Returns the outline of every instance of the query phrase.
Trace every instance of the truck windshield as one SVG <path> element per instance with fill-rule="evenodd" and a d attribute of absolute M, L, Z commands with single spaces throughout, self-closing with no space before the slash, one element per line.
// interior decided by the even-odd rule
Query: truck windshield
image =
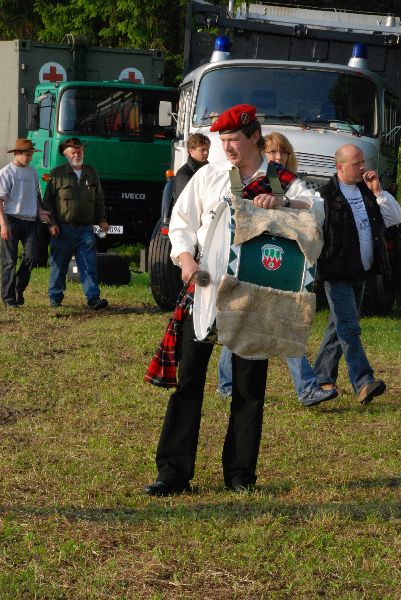
<path fill-rule="evenodd" d="M 377 88 L 374 82 L 363 76 L 331 71 L 289 68 L 239 67 L 217 68 L 206 73 L 201 79 L 193 118 L 194 126 L 211 125 L 214 117 L 235 104 L 248 103 L 256 106 L 258 118 L 264 124 L 286 124 L 312 127 L 342 129 L 368 136 L 376 135 L 377 122 L 375 115 Z"/>
<path fill-rule="evenodd" d="M 58 130 L 64 133 L 94 135 L 112 137 L 128 137 L 164 138 L 173 139 L 175 132 L 175 125 L 172 120 L 171 126 L 159 126 L 159 105 L 161 100 L 173 102 L 173 112 L 176 112 L 177 94 L 171 91 L 101 87 L 72 87 L 65 90 L 62 94 L 60 101 L 58 117 Z"/>

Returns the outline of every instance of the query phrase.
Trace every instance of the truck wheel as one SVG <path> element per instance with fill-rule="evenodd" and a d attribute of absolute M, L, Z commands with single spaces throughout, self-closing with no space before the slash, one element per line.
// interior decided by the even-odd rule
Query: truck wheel
<path fill-rule="evenodd" d="M 363 302 L 361 310 L 362 314 L 367 316 L 376 315 L 387 315 L 392 309 L 394 305 L 396 294 L 396 286 L 394 278 L 390 279 L 385 278 L 383 275 L 370 275 L 367 280 L 366 285 Z"/>
<path fill-rule="evenodd" d="M 126 285 L 130 283 L 131 277 L 129 266 L 129 258 L 115 254 L 101 253 L 97 253 L 97 264 L 98 280 L 99 284 L 112 285 Z M 80 282 L 80 278 L 75 258 L 74 256 L 70 262 L 67 277 L 68 281 Z"/>
<path fill-rule="evenodd" d="M 48 258 L 50 238 L 50 235 L 47 224 L 39 223 L 37 225 L 37 259 L 34 266 L 37 267 L 46 267 L 48 263 Z"/>
<path fill-rule="evenodd" d="M 176 304 L 177 298 L 183 285 L 181 278 L 181 270 L 173 264 L 170 257 L 171 245 L 169 238 L 161 235 L 160 230 L 161 221 L 159 220 L 154 228 L 151 239 L 149 250 L 149 264 L 148 268 L 149 272 L 150 286 L 153 297 L 158 306 L 163 310 L 169 311 L 174 309 Z"/>

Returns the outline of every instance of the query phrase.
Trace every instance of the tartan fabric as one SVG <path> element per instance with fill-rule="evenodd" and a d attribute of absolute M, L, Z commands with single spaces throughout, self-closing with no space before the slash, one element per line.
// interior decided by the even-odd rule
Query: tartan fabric
<path fill-rule="evenodd" d="M 242 197 L 247 199 L 251 199 L 260 194 L 272 193 L 272 189 L 267 174 L 249 183 L 243 190 Z M 297 178 L 295 174 L 288 170 L 278 163 L 274 162 L 274 166 L 276 169 L 279 180 L 283 189 L 283 193 L 285 194 L 290 186 Z"/>
<path fill-rule="evenodd" d="M 185 285 L 178 298 L 175 310 L 167 326 L 166 331 L 154 356 L 145 373 L 144 381 L 156 386 L 169 388 L 177 386 L 176 369 L 180 358 L 181 340 L 183 321 L 190 311 L 193 302 L 195 286 L 192 282 L 188 287 Z"/>

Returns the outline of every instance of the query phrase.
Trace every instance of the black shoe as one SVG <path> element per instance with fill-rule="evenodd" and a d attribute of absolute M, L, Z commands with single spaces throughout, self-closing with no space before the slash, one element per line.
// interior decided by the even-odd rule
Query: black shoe
<path fill-rule="evenodd" d="M 374 380 L 363 387 L 360 391 L 358 395 L 358 399 L 361 404 L 366 404 L 372 401 L 374 397 L 378 396 L 384 393 L 386 386 L 383 380 Z"/>
<path fill-rule="evenodd" d="M 19 307 L 17 303 L 5 303 L 4 302 L 5 308 L 10 309 L 18 309 Z"/>
<path fill-rule="evenodd" d="M 21 306 L 24 305 L 24 301 L 25 303 L 23 292 L 18 292 L 17 290 L 16 295 L 16 301 L 17 305 Z"/>
<path fill-rule="evenodd" d="M 102 299 L 98 297 L 92 299 L 87 302 L 88 307 L 93 308 L 91 309 L 98 310 L 104 308 L 108 306 L 108 302 L 106 299 Z"/>
<path fill-rule="evenodd" d="M 251 493 L 255 491 L 255 485 L 253 484 L 239 483 L 234 483 L 230 485 L 229 484 L 228 489 L 229 489 L 235 493 L 240 494 L 246 494 Z"/>
<path fill-rule="evenodd" d="M 147 495 L 152 496 L 165 496 L 177 494 L 180 494 L 185 491 L 190 491 L 190 487 L 188 483 L 182 486 L 172 485 L 174 484 L 168 484 L 160 480 L 156 480 L 155 482 L 144 487 L 144 491 Z"/>
<path fill-rule="evenodd" d="M 53 308 L 59 308 L 61 305 L 61 301 L 59 301 L 54 299 L 50 299 L 50 307 Z"/>

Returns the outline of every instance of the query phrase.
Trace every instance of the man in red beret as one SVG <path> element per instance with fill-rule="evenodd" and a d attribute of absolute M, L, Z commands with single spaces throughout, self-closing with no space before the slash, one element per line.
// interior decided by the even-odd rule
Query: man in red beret
<path fill-rule="evenodd" d="M 100 298 L 100 291 L 98 286 L 96 244 L 93 225 L 98 224 L 105 233 L 109 227 L 105 216 L 104 197 L 97 170 L 84 163 L 84 145 L 79 138 L 71 138 L 60 143 L 59 153 L 66 157 L 67 162 L 51 171 L 44 197 L 44 205 L 50 214 L 49 230 L 51 235 L 50 254 L 50 274 L 49 289 L 50 307 L 59 308 L 63 300 L 66 286 L 66 278 L 70 261 L 73 255 L 75 256 L 84 293 L 86 297 L 88 307 L 97 310 L 108 306 L 107 300 Z"/>
<path fill-rule="evenodd" d="M 207 164 L 194 175 L 179 197 L 174 207 L 170 224 L 169 234 L 172 245 L 171 255 L 173 262 L 181 267 L 183 281 L 187 283 L 200 267 L 194 257 L 197 250 L 201 252 L 212 217 L 219 203 L 231 197 L 231 190 L 229 173 L 235 166 L 244 186 L 266 175 L 268 162 L 263 152 L 264 142 L 254 106 L 243 104 L 232 107 L 222 113 L 212 125 L 211 131 L 219 132 L 222 145 L 227 158 L 227 162 Z M 212 344 L 196 341 L 192 318 L 190 314 L 183 322 L 182 344 L 180 356 L 178 389 L 171 395 L 159 441 L 156 456 L 158 475 L 155 482 L 145 487 L 145 493 L 154 496 L 163 496 L 186 491 L 193 477 L 205 382 L 208 364 L 213 348 Z M 264 400 L 267 371 L 267 360 L 247 360 L 233 354 L 233 385 L 230 417 L 222 456 L 224 479 L 227 488 L 237 493 L 252 491 L 256 481 L 256 469 L 262 425 Z M 263 190 L 252 199 L 256 206 L 266 208 L 285 206 L 310 209 L 314 204 L 314 194 L 308 191 L 296 176 L 287 171 L 288 183 L 285 187 L 286 197 L 277 197 Z M 313 209 L 322 213 L 322 202 Z"/>

